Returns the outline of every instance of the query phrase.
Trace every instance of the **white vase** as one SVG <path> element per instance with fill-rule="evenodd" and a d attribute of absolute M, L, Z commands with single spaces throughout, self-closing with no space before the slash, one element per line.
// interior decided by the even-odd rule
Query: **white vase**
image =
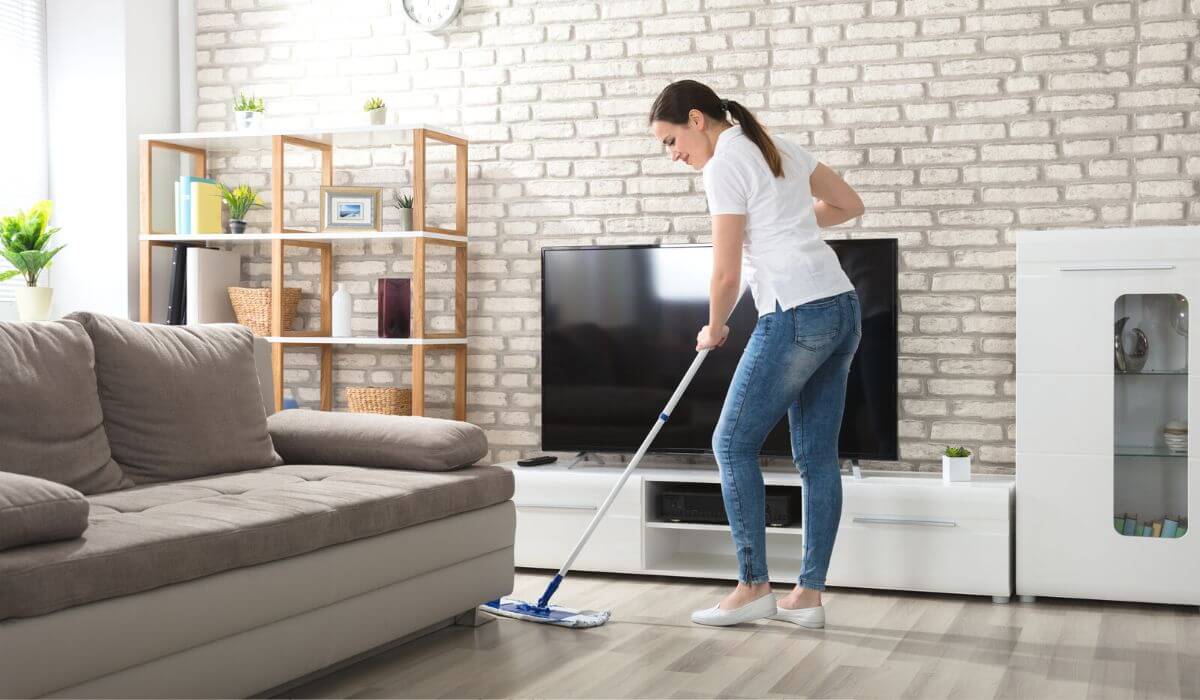
<path fill-rule="evenodd" d="M 401 231 L 408 231 L 412 230 L 412 208 L 399 208 L 399 227 Z"/>
<path fill-rule="evenodd" d="M 353 306 L 353 301 L 349 292 L 345 290 L 344 284 L 339 283 L 332 299 L 332 336 L 337 337 L 348 337 L 352 335 L 351 321 Z"/>
<path fill-rule="evenodd" d="M 20 321 L 43 321 L 49 319 L 50 310 L 53 293 L 53 289 L 48 287 L 33 287 L 23 286 L 16 289 L 16 295 L 19 317 Z"/>
<path fill-rule="evenodd" d="M 944 482 L 959 482 L 971 480 L 971 457 L 951 457 L 943 455 L 942 458 L 943 478 Z"/>
<path fill-rule="evenodd" d="M 387 111 L 386 107 L 376 109 L 367 111 L 366 113 L 368 117 L 368 123 L 372 125 L 382 125 L 386 124 Z"/>
<path fill-rule="evenodd" d="M 234 110 L 235 120 L 235 127 L 239 130 L 251 130 L 261 128 L 262 112 L 254 111 L 244 111 Z"/>

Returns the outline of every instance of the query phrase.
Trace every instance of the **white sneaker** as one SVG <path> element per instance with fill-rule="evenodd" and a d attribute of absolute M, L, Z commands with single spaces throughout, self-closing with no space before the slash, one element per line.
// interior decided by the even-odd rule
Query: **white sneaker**
<path fill-rule="evenodd" d="M 719 605 L 706 609 L 693 612 L 691 618 L 694 623 L 713 626 L 730 626 L 758 619 L 770 617 L 776 613 L 775 597 L 771 592 L 746 605 L 733 609 L 721 609 Z"/>
<path fill-rule="evenodd" d="M 789 622 L 810 629 L 822 629 L 825 624 L 825 617 L 823 605 L 819 605 L 815 607 L 796 609 L 777 608 L 777 612 L 770 617 L 772 619 Z"/>

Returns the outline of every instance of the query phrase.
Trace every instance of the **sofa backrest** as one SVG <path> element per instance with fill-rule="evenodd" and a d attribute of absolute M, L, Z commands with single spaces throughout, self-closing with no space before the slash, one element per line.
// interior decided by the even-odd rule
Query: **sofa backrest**
<path fill-rule="evenodd" d="M 74 321 L 0 322 L 0 470 L 50 480 L 90 495 L 133 485 L 113 459 L 103 420 L 102 408 L 98 393 L 93 343 L 83 327 Z"/>
<path fill-rule="evenodd" d="M 135 483 L 178 480 L 220 473 L 275 466 L 280 463 L 268 433 L 254 337 L 247 327 L 230 323 L 181 326 L 139 323 L 88 312 L 76 312 L 66 317 L 80 322 L 94 345 L 96 384 L 103 412 L 103 420 L 113 458 Z"/>

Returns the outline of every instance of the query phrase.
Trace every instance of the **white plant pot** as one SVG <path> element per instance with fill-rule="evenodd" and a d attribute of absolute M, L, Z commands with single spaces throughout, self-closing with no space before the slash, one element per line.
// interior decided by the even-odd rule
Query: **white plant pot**
<path fill-rule="evenodd" d="M 239 130 L 252 130 L 261 128 L 262 124 L 262 112 L 254 111 L 239 111 L 235 110 L 235 127 Z"/>
<path fill-rule="evenodd" d="M 16 289 L 16 297 L 20 321 L 43 321 L 49 319 L 50 310 L 53 293 L 53 289 L 48 287 L 33 287 L 23 286 Z"/>
<path fill-rule="evenodd" d="M 943 478 L 944 482 L 959 482 L 971 480 L 971 457 L 950 457 L 942 455 L 942 464 Z"/>
<path fill-rule="evenodd" d="M 382 125 L 386 124 L 387 112 L 387 107 L 375 109 L 366 112 L 368 119 L 368 123 L 372 125 Z"/>
<path fill-rule="evenodd" d="M 401 231 L 412 231 L 412 208 L 401 208 L 399 211 L 399 227 Z"/>

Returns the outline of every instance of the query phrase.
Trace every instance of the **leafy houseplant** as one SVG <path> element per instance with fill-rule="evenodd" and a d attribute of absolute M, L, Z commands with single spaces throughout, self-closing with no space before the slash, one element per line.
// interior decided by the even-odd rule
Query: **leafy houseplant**
<path fill-rule="evenodd" d="M 972 452 L 963 446 L 952 447 L 948 445 L 942 454 L 943 478 L 944 482 L 965 481 L 970 481 L 971 477 L 970 457 Z"/>
<path fill-rule="evenodd" d="M 243 93 L 239 93 L 238 97 L 234 100 L 235 124 L 238 129 L 253 129 L 261 126 L 262 115 L 264 111 L 264 103 L 262 98 L 251 96 L 247 96 Z"/>
<path fill-rule="evenodd" d="M 381 97 L 371 97 L 364 103 L 363 110 L 367 114 L 369 123 L 373 125 L 381 125 L 386 123 L 386 106 Z"/>
<path fill-rule="evenodd" d="M 413 197 L 408 194 L 402 194 L 398 191 L 394 193 L 393 204 L 398 210 L 400 214 L 400 224 L 401 230 L 407 231 L 412 229 L 412 217 Z"/>
<path fill-rule="evenodd" d="M 244 232 L 246 227 L 245 216 L 251 207 L 262 206 L 255 191 L 247 185 L 240 185 L 232 190 L 222 183 L 218 183 L 219 193 L 229 212 L 229 223 L 230 233 L 239 234 Z"/>
<path fill-rule="evenodd" d="M 49 310 L 53 289 L 37 286 L 40 273 L 51 265 L 51 261 L 64 246 L 48 249 L 50 238 L 61 229 L 48 227 L 52 211 L 52 203 L 47 199 L 36 203 L 28 212 L 20 211 L 15 215 L 0 218 L 0 253 L 14 269 L 0 273 L 0 282 L 20 275 L 24 277 L 27 286 L 18 290 L 17 297 L 19 314 L 22 321 L 45 320 L 49 317 Z"/>

